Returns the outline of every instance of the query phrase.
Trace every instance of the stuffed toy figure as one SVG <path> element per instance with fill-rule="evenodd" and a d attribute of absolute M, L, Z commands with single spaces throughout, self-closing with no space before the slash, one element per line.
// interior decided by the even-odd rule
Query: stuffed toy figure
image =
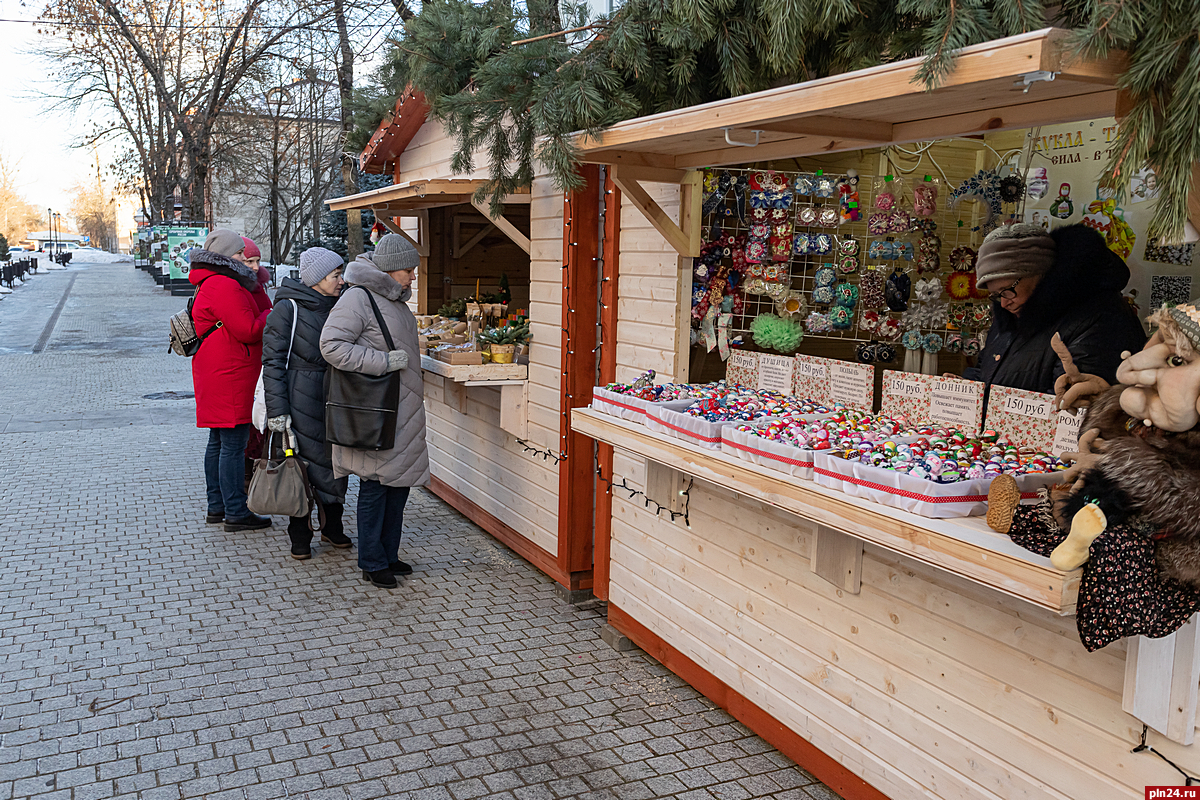
<path fill-rule="evenodd" d="M 989 493 L 988 524 L 1033 551 L 1049 554 L 1054 567 L 1067 571 L 1086 565 L 1080 591 L 1079 628 L 1089 650 L 1126 635 L 1166 636 L 1200 608 L 1200 300 L 1158 311 L 1149 320 L 1159 328 L 1139 353 L 1125 356 L 1117 371 L 1118 385 L 1110 387 L 1099 377 L 1079 374 L 1059 341 L 1054 343 L 1067 369 L 1057 386 L 1061 407 L 1087 407 L 1074 467 L 1062 474 L 1070 489 L 1058 492 L 1052 505 L 1021 506 L 1012 481 L 994 480 Z"/>
<path fill-rule="evenodd" d="M 1060 500 L 1060 516 L 1071 520 L 1069 537 L 1053 551 L 1052 561 L 1058 569 L 1071 570 L 1087 561 L 1090 544 L 1112 523 L 1124 523 L 1136 515 L 1153 522 L 1159 529 L 1159 562 L 1165 574 L 1200 587 L 1200 310 L 1195 302 L 1156 312 L 1149 320 L 1159 328 L 1141 351 L 1124 359 L 1117 372 L 1119 386 L 1105 389 L 1101 380 L 1087 375 L 1091 386 L 1105 390 L 1090 402 L 1081 438 L 1091 458 L 1076 459 L 1079 476 L 1070 494 Z"/>

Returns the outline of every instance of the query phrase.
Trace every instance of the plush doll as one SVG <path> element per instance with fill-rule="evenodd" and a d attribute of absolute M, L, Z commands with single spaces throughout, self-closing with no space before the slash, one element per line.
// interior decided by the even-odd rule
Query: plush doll
<path fill-rule="evenodd" d="M 1063 360 L 1067 373 L 1059 383 L 1060 390 L 1073 381 L 1080 384 L 1065 401 L 1068 405 L 1085 390 L 1104 390 L 1091 399 L 1082 428 L 1081 450 L 1090 451 L 1077 459 L 1077 466 L 1063 477 L 1079 476 L 1068 493 L 1057 501 L 1055 519 L 1069 522 L 1069 535 L 1050 553 L 1053 566 L 1067 571 L 1087 563 L 1091 546 L 1108 529 L 1134 521 L 1152 533 L 1159 572 L 1166 577 L 1200 589 L 1200 307 L 1196 302 L 1158 310 L 1149 320 L 1159 328 L 1141 351 L 1126 358 L 1116 372 L 1120 385 L 1109 388 L 1096 376 L 1080 376 L 1067 355 Z M 989 525 L 1007 532 L 1017 505 L 1009 487 L 993 482 L 996 508 L 989 507 Z"/>

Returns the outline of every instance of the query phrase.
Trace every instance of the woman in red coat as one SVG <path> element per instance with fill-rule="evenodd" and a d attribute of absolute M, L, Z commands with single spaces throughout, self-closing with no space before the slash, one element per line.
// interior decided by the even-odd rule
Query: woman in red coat
<path fill-rule="evenodd" d="M 197 334 L 202 336 L 211 331 L 191 361 L 197 412 L 197 426 L 211 431 L 205 455 L 205 471 L 208 505 L 207 522 L 224 522 L 227 533 L 270 527 L 270 519 L 252 514 L 246 506 L 244 450 L 247 444 L 254 393 L 261 365 L 262 335 L 269 309 L 260 309 L 252 293 L 258 288 L 258 273 L 245 263 L 243 238 L 230 230 L 218 229 L 210 233 L 203 248 L 190 252 L 189 281 L 197 287 L 192 313 Z"/>

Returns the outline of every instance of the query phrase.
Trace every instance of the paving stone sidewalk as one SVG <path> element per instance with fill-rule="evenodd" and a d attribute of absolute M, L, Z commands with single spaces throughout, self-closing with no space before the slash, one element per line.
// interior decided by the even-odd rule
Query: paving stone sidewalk
<path fill-rule="evenodd" d="M 284 526 L 242 535 L 204 524 L 203 433 L 194 427 L 191 400 L 145 399 L 148 394 L 191 391 L 189 363 L 166 353 L 165 320 L 183 305 L 129 264 L 93 265 L 36 276 L 0 301 L 0 751 L 0 799 L 70 800 L 211 798 L 215 800 L 409 798 L 772 798 L 836 800 L 836 795 L 639 650 L 618 654 L 599 640 L 604 608 L 566 606 L 547 578 L 426 491 L 412 493 L 401 552 L 416 571 L 391 593 L 360 581 L 354 552 L 318 546 L 309 562 L 289 559 Z M 347 530 L 354 531 L 354 481 Z"/>

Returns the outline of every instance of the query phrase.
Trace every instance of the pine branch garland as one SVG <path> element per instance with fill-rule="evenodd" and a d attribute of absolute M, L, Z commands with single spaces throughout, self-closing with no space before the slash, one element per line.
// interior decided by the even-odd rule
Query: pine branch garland
<path fill-rule="evenodd" d="M 1152 165 L 1159 173 L 1160 192 L 1149 234 L 1166 243 L 1181 241 L 1192 164 L 1200 160 L 1200 0 L 1061 0 L 1049 15 L 1043 0 L 626 0 L 613 15 L 589 20 L 586 4 L 539 0 L 525 4 L 463 0 L 426 0 L 377 76 L 377 87 L 360 95 L 355 143 L 364 143 L 396 96 L 410 83 L 425 94 L 433 114 L 457 141 L 451 167 L 457 172 L 472 172 L 477 155 L 486 161 L 489 182 L 482 193 L 496 206 L 508 192 L 531 183 L 539 160 L 562 189 L 578 188 L 576 131 L 592 136 L 618 121 L 921 55 L 926 56 L 916 78 L 932 90 L 953 70 L 957 51 L 970 45 L 1053 25 L 1075 30 L 1071 44 L 1079 53 L 1100 57 L 1115 49 L 1129 53 L 1129 67 L 1118 84 L 1133 97 L 1133 110 L 1123 122 L 1101 181 L 1124 193 L 1132 173 Z M 562 30 L 598 26 L 567 35 Z"/>

